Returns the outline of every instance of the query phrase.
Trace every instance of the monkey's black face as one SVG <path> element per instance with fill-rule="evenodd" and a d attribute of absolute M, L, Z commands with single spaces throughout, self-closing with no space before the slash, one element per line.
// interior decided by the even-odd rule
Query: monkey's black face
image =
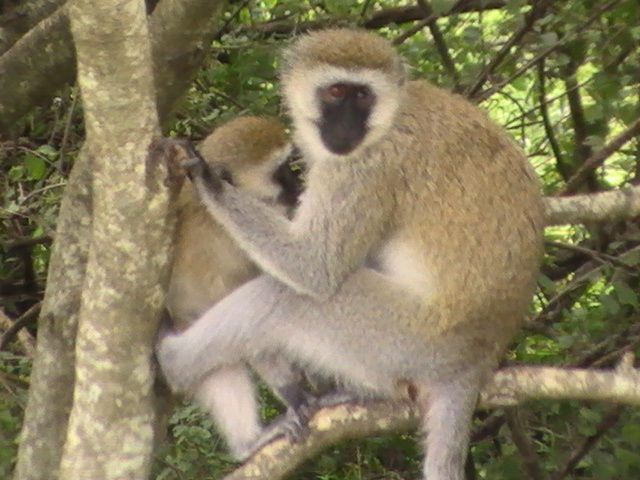
<path fill-rule="evenodd" d="M 303 182 L 301 176 L 304 170 L 303 166 L 300 161 L 302 157 L 298 149 L 294 147 L 287 160 L 278 167 L 273 174 L 273 181 L 281 188 L 281 192 L 278 197 L 278 202 L 287 206 L 294 207 L 297 205 L 299 197 L 304 188 Z"/>
<path fill-rule="evenodd" d="M 369 87 L 364 84 L 346 83 L 333 84 L 327 87 L 319 88 L 317 94 L 320 100 L 322 117 L 318 125 L 322 141 L 328 150 L 335 154 L 346 155 L 353 151 L 363 140 L 368 130 L 367 123 L 371 110 L 377 99 Z"/>

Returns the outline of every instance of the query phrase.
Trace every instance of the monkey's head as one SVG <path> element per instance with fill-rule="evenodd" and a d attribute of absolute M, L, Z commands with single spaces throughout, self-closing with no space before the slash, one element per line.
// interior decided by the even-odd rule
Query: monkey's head
<path fill-rule="evenodd" d="M 305 147 L 305 157 L 309 156 L 314 159 L 348 156 L 372 144 L 382 137 L 392 124 L 404 91 L 405 73 L 402 61 L 389 42 L 374 34 L 362 30 L 342 29 L 332 29 L 312 33 L 299 39 L 285 51 L 281 70 L 284 98 L 293 120 L 296 130 L 297 143 Z"/>
<path fill-rule="evenodd" d="M 218 128 L 201 143 L 199 150 L 206 161 L 211 164 L 215 163 L 222 164 L 228 171 L 235 186 L 251 193 L 268 203 L 280 203 L 286 206 L 294 206 L 302 189 L 302 184 L 297 170 L 293 170 L 291 164 L 295 159 L 295 150 L 288 139 L 285 126 L 275 118 L 245 116 L 236 118 Z"/>

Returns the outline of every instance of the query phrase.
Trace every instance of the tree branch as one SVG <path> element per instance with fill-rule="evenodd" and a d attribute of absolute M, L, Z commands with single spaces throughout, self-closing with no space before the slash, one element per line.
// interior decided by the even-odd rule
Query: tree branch
<path fill-rule="evenodd" d="M 0 59 L 0 133 L 10 130 L 13 124 L 33 108 L 50 102 L 58 90 L 75 79 L 75 55 L 67 17 L 67 6 L 63 5 L 16 42 Z M 171 106 L 184 90 L 203 57 L 202 48 L 215 33 L 212 23 L 217 17 L 224 1 L 192 0 L 162 0 L 151 14 L 150 27 L 152 34 L 153 57 L 160 117 L 164 119 Z"/>
<path fill-rule="evenodd" d="M 249 33 L 263 37 L 267 37 L 275 35 L 289 35 L 295 32 L 301 33 L 328 27 L 335 24 L 335 19 L 324 19 L 305 22 L 297 22 L 293 20 L 275 20 L 242 27 L 235 31 L 242 34 Z M 364 21 L 359 17 L 352 22 L 365 29 L 377 29 L 394 24 L 403 24 L 425 19 L 432 16 L 427 16 L 420 6 L 416 5 L 393 7 L 377 11 Z M 502 8 L 507 3 L 503 0 L 486 1 L 478 0 L 465 0 L 457 10 L 443 13 L 432 18 L 433 19 L 443 18 L 455 13 L 466 13 L 479 12 Z M 425 24 L 417 30 L 424 28 Z"/>
<path fill-rule="evenodd" d="M 279 480 L 296 468 L 301 462 L 339 440 L 414 428 L 417 424 L 419 413 L 413 404 L 405 403 L 377 402 L 366 406 L 348 404 L 320 410 L 309 422 L 310 434 L 302 443 L 291 443 L 284 439 L 277 439 L 265 447 L 239 468 L 224 478 L 224 480 L 257 479 Z M 627 356 L 616 370 L 601 371 L 544 367 L 510 367 L 497 371 L 482 391 L 480 404 L 483 408 L 503 406 L 513 406 L 532 399 L 563 400 L 571 399 L 586 400 L 603 400 L 640 406 L 640 370 L 632 368 L 632 356 Z"/>
<path fill-rule="evenodd" d="M 640 135 L 640 118 L 638 118 L 623 132 L 617 136 L 601 149 L 587 159 L 569 180 L 559 194 L 574 193 L 576 189 L 593 170 L 603 164 L 606 159 L 616 152 L 629 141 Z"/>
<path fill-rule="evenodd" d="M 33 107 L 45 104 L 51 100 L 58 90 L 66 84 L 72 82 L 75 77 L 75 63 L 74 50 L 66 12 L 66 6 L 62 6 L 22 37 L 6 52 L 0 58 L 0 132 L 9 130 L 17 120 L 30 111 Z"/>
<path fill-rule="evenodd" d="M 10 322 L 8 327 L 0 337 L 0 351 L 4 350 L 8 345 L 21 331 L 28 324 L 36 320 L 42 306 L 42 302 L 38 302 L 12 322 Z M 33 339 L 29 335 L 25 336 L 21 335 L 20 340 L 26 353 L 32 356 L 35 350 L 35 345 Z M 5 317 L 8 319 L 4 313 L 0 311 L 0 317 Z"/>
<path fill-rule="evenodd" d="M 428 26 L 435 45 L 437 49 L 446 70 L 450 75 L 456 86 L 460 83 L 460 77 L 443 35 L 437 24 L 437 20 L 435 19 L 429 22 Z M 425 17 L 432 18 L 433 10 L 429 1 L 425 0 L 418 0 L 418 4 L 423 10 Z"/>
<path fill-rule="evenodd" d="M 538 99 L 541 117 L 546 135 L 550 146 L 556 160 L 557 170 L 565 181 L 569 178 L 570 174 L 569 168 L 563 156 L 552 125 L 548 109 L 548 101 L 546 97 L 546 82 L 545 59 L 541 59 L 537 66 L 537 75 Z"/>
<path fill-rule="evenodd" d="M 535 449 L 527 435 L 521 413 L 518 408 L 511 408 L 506 410 L 506 418 L 511 434 L 512 439 L 519 451 L 522 458 L 522 464 L 530 480 L 545 480 L 546 476 L 541 468 L 539 458 Z"/>
<path fill-rule="evenodd" d="M 499 66 L 509 53 L 513 47 L 518 45 L 533 28 L 537 20 L 543 17 L 547 9 L 553 1 L 545 1 L 541 2 L 533 2 L 533 7 L 531 11 L 525 15 L 523 24 L 518 31 L 514 32 L 510 38 L 505 43 L 489 63 L 483 70 L 473 85 L 465 94 L 466 97 L 471 98 L 475 96 L 480 90 L 494 71 Z"/>
<path fill-rule="evenodd" d="M 480 92 L 476 95 L 469 98 L 472 102 L 479 103 L 487 99 L 517 78 L 518 78 L 541 60 L 582 33 L 605 13 L 613 8 L 623 0 L 610 0 L 612 1 L 598 7 L 592 15 L 583 23 L 569 34 L 564 37 L 535 56 L 514 72 L 511 76 Z"/>
<path fill-rule="evenodd" d="M 0 54 L 6 52 L 23 34 L 29 30 L 41 20 L 49 15 L 66 0 L 30 0 L 19 4 L 10 12 L 0 16 Z"/>
<path fill-rule="evenodd" d="M 550 480 L 561 480 L 571 473 L 576 466 L 589 451 L 593 448 L 606 432 L 616 424 L 622 414 L 623 408 L 618 405 L 610 409 L 596 428 L 596 433 L 588 437 L 572 452 L 565 465 L 552 476 Z"/>
<path fill-rule="evenodd" d="M 577 195 L 569 197 L 545 197 L 546 221 L 548 225 L 554 225 L 578 223 L 605 222 L 611 222 L 623 219 L 630 219 L 640 215 L 640 186 L 633 186 L 616 190 L 591 194 Z"/>

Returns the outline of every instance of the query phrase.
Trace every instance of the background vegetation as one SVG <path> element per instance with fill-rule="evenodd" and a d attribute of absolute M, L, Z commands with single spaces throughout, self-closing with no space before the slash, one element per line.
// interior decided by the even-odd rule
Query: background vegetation
<path fill-rule="evenodd" d="M 360 25 L 393 40 L 407 60 L 412 74 L 458 92 L 477 102 L 522 145 L 538 173 L 546 195 L 602 191 L 640 182 L 640 6 L 636 0 L 498 1 L 326 1 L 259 0 L 230 2 L 205 63 L 167 128 L 170 134 L 200 139 L 219 123 L 243 113 L 280 115 L 276 70 L 278 49 L 293 36 L 312 28 L 334 25 Z M 49 249 L 63 187 L 83 138 L 82 107 L 75 86 L 58 91 L 53 101 L 34 111 L 0 135 L 0 294 L 0 378 L 0 478 L 9 477 L 15 457 L 16 442 L 26 397 L 37 313 L 45 285 Z M 528 325 L 505 359 L 507 364 L 536 364 L 607 368 L 616 364 L 624 353 L 640 351 L 640 226 L 637 220 L 594 225 L 547 228 L 547 253 Z M 545 401 L 515 409 L 478 412 L 468 467 L 468 479 L 634 479 L 640 477 L 640 410 L 616 405 Z M 415 436 L 402 434 L 340 444 L 308 464 L 294 478 L 346 479 L 415 478 L 421 465 Z M 216 478 L 233 466 L 209 421 L 194 407 L 184 406 L 172 417 L 170 443 L 155 464 L 156 479 Z M 7 39 L 28 2 L 0 1 L 0 42 Z M 600 150 L 620 133 L 629 139 L 601 159 Z M 276 415 L 275 402 L 267 399 L 264 416 Z M 27 327 L 14 335 L 16 321 Z"/>

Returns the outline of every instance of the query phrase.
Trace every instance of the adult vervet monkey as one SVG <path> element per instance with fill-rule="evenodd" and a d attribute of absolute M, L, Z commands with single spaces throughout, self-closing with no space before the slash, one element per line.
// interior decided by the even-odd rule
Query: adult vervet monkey
<path fill-rule="evenodd" d="M 174 326 L 180 330 L 185 329 L 225 295 L 257 275 L 259 271 L 255 265 L 207 212 L 193 186 L 189 183 L 182 186 L 177 207 L 178 221 L 174 246 L 174 257 L 166 302 L 167 310 Z M 219 127 L 201 143 L 199 150 L 208 163 L 224 168 L 236 187 L 268 205 L 275 215 L 284 216 L 297 202 L 301 183 L 288 167 L 292 149 L 283 124 L 275 118 L 247 117 L 237 118 Z M 251 375 L 243 362 L 218 369 L 206 378 L 192 391 L 197 402 L 211 414 L 234 456 L 241 460 L 258 447 L 258 438 L 265 442 Z M 303 379 L 299 370 L 294 369 L 288 361 L 276 356 L 264 356 L 259 359 L 252 359 L 251 364 L 289 408 L 289 420 L 307 399 L 302 389 Z M 272 437 L 282 433 L 293 434 L 291 422 L 275 423 L 268 431 Z"/>
<path fill-rule="evenodd" d="M 332 376 L 361 392 L 391 399 L 410 396 L 421 407 L 427 440 L 424 473 L 427 480 L 462 480 L 472 415 L 480 386 L 521 322 L 533 291 L 542 247 L 543 211 L 538 182 L 522 151 L 475 106 L 424 81 L 406 81 L 402 61 L 388 42 L 366 31 L 341 29 L 316 32 L 300 38 L 285 53 L 281 74 L 285 101 L 294 123 L 295 142 L 310 161 L 300 205 L 292 222 L 273 213 L 268 207 L 229 184 L 200 162 L 189 171 L 209 211 L 266 273 L 229 294 L 184 333 L 166 337 L 157 346 L 160 362 L 171 383 L 186 390 L 206 375 L 233 361 L 251 360 L 264 353 L 280 353 L 325 376 Z"/>

